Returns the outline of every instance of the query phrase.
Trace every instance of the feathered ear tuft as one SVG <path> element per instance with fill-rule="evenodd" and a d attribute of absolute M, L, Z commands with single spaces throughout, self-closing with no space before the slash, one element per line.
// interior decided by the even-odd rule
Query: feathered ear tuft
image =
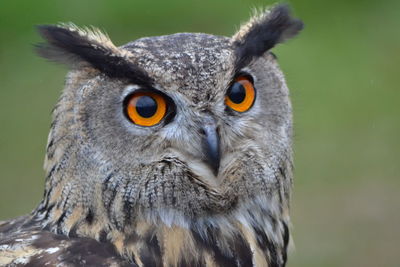
<path fill-rule="evenodd" d="M 82 61 L 87 62 L 100 69 L 104 68 L 102 65 L 104 57 L 113 56 L 118 57 L 122 56 L 120 50 L 118 50 L 107 36 L 97 29 L 79 28 L 73 24 L 62 24 L 58 25 L 42 25 L 37 27 L 40 34 L 48 43 L 46 44 L 40 44 L 36 46 L 37 51 L 39 55 L 50 60 L 73 65 Z"/>
<path fill-rule="evenodd" d="M 126 78 L 131 79 L 137 84 L 148 84 L 150 79 L 145 72 L 128 60 L 130 52 L 126 50 L 117 48 L 105 34 L 94 28 L 79 28 L 72 24 L 62 24 L 58 25 L 42 25 L 37 27 L 40 35 L 48 42 L 36 45 L 36 50 L 39 55 L 50 60 L 71 65 L 73 67 L 79 66 L 83 62 L 88 63 L 92 66 L 110 77 Z"/>
<path fill-rule="evenodd" d="M 301 20 L 290 17 L 290 8 L 286 5 L 278 5 L 268 11 L 266 11 L 254 16 L 251 20 L 240 28 L 240 29 L 232 38 L 233 43 L 236 47 L 236 53 L 238 69 L 242 68 L 247 64 L 255 57 L 259 57 L 278 43 L 280 43 L 298 34 L 303 27 L 303 24 Z"/>

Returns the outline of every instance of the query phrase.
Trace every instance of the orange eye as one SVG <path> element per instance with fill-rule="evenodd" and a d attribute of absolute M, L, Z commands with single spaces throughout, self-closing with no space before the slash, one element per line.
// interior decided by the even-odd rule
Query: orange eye
<path fill-rule="evenodd" d="M 157 124 L 165 117 L 167 110 L 167 104 L 165 99 L 162 95 L 152 92 L 137 92 L 129 96 L 126 103 L 126 113 L 130 120 L 134 123 L 141 126 L 153 126 Z"/>
<path fill-rule="evenodd" d="M 248 77 L 244 76 L 240 76 L 235 79 L 235 81 L 228 90 L 227 94 L 225 98 L 225 104 L 232 109 L 238 112 L 244 112 L 250 109 L 254 102 L 256 93 L 252 81 Z"/>

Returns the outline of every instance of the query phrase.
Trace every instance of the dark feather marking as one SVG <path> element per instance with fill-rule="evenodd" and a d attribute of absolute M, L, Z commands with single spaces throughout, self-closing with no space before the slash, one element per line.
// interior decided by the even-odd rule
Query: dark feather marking
<path fill-rule="evenodd" d="M 249 63 L 253 58 L 262 56 L 267 51 L 272 48 L 278 43 L 282 42 L 294 36 L 303 28 L 303 24 L 299 19 L 295 19 L 290 16 L 290 11 L 288 5 L 279 5 L 274 8 L 258 22 L 256 22 L 241 40 L 237 40 L 234 44 L 236 47 L 236 55 L 235 70 L 238 72 Z"/>
<path fill-rule="evenodd" d="M 56 164 L 53 165 L 48 173 L 46 177 L 46 180 L 50 178 L 56 170 L 58 166 L 57 162 Z"/>
<path fill-rule="evenodd" d="M 68 233 L 68 237 L 73 238 L 78 237 L 77 231 L 80 224 L 79 223 L 75 223 L 71 228 Z"/>
<path fill-rule="evenodd" d="M 126 187 L 127 189 L 124 194 L 123 199 L 123 208 L 125 224 L 127 225 L 131 225 L 133 222 L 132 223 L 133 215 L 133 203 L 131 203 L 131 197 L 132 191 L 134 187 L 132 186 L 127 185 Z"/>
<path fill-rule="evenodd" d="M 268 220 L 271 226 L 272 226 L 272 230 L 275 232 L 279 231 L 277 230 L 279 223 L 277 219 L 273 216 L 272 215 L 268 210 L 264 209 L 261 210 L 264 210 L 265 214 L 268 218 Z"/>
<path fill-rule="evenodd" d="M 108 242 L 108 232 L 104 229 L 102 229 L 99 234 L 99 242 L 105 243 Z"/>
<path fill-rule="evenodd" d="M 55 203 L 51 203 L 53 204 L 50 204 L 50 206 L 44 208 L 47 208 L 45 209 L 46 211 L 45 218 L 44 216 L 43 221 L 46 221 L 49 217 L 53 208 L 55 207 Z M 43 212 L 39 210 L 38 213 L 39 213 Z M 43 211 L 44 213 L 44 210 Z"/>
<path fill-rule="evenodd" d="M 68 211 L 64 210 L 60 217 L 57 220 L 56 224 L 57 228 L 56 232 L 59 234 L 63 234 L 62 227 L 61 225 L 65 218 L 66 218 L 67 212 Z"/>
<path fill-rule="evenodd" d="M 154 229 L 152 229 L 147 232 L 145 238 L 144 236 L 144 240 L 146 245 L 140 251 L 140 258 L 143 263 L 144 267 L 155 267 L 159 266 L 159 267 L 163 266 L 162 259 L 162 255 L 161 250 L 158 239 L 154 231 Z"/>
<path fill-rule="evenodd" d="M 115 54 L 106 47 L 100 43 L 89 39 L 85 36 L 81 36 L 78 31 L 65 28 L 60 26 L 50 25 L 42 25 L 38 27 L 39 34 L 47 41 L 47 44 L 39 44 L 35 47 L 39 55 L 50 60 L 65 63 L 76 64 L 77 62 L 84 61 L 89 63 L 90 65 L 112 78 L 124 78 L 128 79 L 135 84 L 146 87 L 151 87 L 152 79 L 148 76 L 146 72 L 131 62 L 119 55 Z"/>
<path fill-rule="evenodd" d="M 201 259 L 196 259 L 194 258 L 189 260 L 182 257 L 178 260 L 177 267 L 202 267 L 206 266 L 205 260 L 204 257 L 200 258 Z"/>
<path fill-rule="evenodd" d="M 165 184 L 167 183 L 166 181 L 162 181 L 160 184 L 162 195 L 163 201 L 166 205 L 170 204 L 168 202 L 169 194 L 166 194 L 165 189 Z M 164 175 L 163 173 L 162 176 Z"/>
<path fill-rule="evenodd" d="M 172 186 L 171 190 L 172 194 L 171 199 L 171 205 L 174 206 L 175 206 L 175 205 L 177 201 L 177 199 L 175 193 L 175 183 L 172 183 L 171 188 Z"/>
<path fill-rule="evenodd" d="M 266 253 L 268 249 L 269 253 L 269 258 L 266 254 L 266 258 L 268 262 L 268 266 L 273 267 L 279 267 L 279 260 L 276 245 L 271 242 L 270 241 L 268 237 L 264 231 L 258 227 L 253 225 L 253 227 L 256 237 L 257 243 L 264 252 L 265 253 Z"/>
<path fill-rule="evenodd" d="M 61 201 L 57 203 L 57 208 L 60 208 L 65 211 L 66 209 L 67 211 L 67 206 L 69 202 L 71 195 L 73 195 L 73 190 L 69 189 L 69 191 L 67 193 L 66 197 Z M 63 189 L 64 191 L 66 187 L 64 187 Z M 61 207 L 62 205 L 62 209 Z"/>
<path fill-rule="evenodd" d="M 131 209 L 132 211 L 132 207 L 130 202 L 129 199 L 125 199 L 123 205 L 123 209 L 125 221 L 124 223 L 127 225 L 131 224 L 132 214 Z"/>
<path fill-rule="evenodd" d="M 93 223 L 94 219 L 94 214 L 92 209 L 89 209 L 87 213 L 85 218 L 86 222 L 90 225 Z"/>
<path fill-rule="evenodd" d="M 287 258 L 287 250 L 289 242 L 289 237 L 290 237 L 289 233 L 289 229 L 287 225 L 283 220 L 282 222 L 284 229 L 283 236 L 284 244 L 283 253 L 283 257 L 284 265 L 286 264 Z"/>
<path fill-rule="evenodd" d="M 50 159 L 52 159 L 56 150 L 57 144 L 67 136 L 65 135 L 63 135 L 57 138 L 53 137 L 52 138 L 49 143 L 46 149 L 46 156 Z M 53 121 L 52 124 L 57 122 L 55 121 Z M 53 124 L 51 128 L 55 127 L 53 126 Z"/>
<path fill-rule="evenodd" d="M 214 259 L 218 266 L 238 266 L 238 263 L 235 258 L 231 255 L 227 255 L 220 249 L 218 245 L 218 241 L 220 238 L 220 230 L 210 225 L 206 229 L 206 236 L 204 236 L 195 230 L 197 228 L 192 228 L 191 232 L 197 244 L 202 248 L 206 250 L 211 252 L 214 257 Z"/>
<path fill-rule="evenodd" d="M 166 164 L 162 164 L 160 168 L 160 172 L 163 177 L 165 174 L 165 170 L 167 166 Z"/>
<path fill-rule="evenodd" d="M 230 246 L 234 249 L 233 250 L 234 255 L 236 255 L 239 262 L 239 266 L 253 266 L 253 254 L 249 244 L 240 234 L 236 235 L 232 241 L 233 244 Z"/>
<path fill-rule="evenodd" d="M 46 148 L 46 152 L 49 153 L 49 151 L 52 147 L 54 144 L 54 138 L 52 138 L 49 142 Z M 52 159 L 52 156 L 51 157 Z"/>
<path fill-rule="evenodd" d="M 284 168 L 282 167 L 280 167 L 278 168 L 279 172 L 282 176 L 283 177 L 286 179 L 287 175 L 286 177 L 286 172 Z"/>
<path fill-rule="evenodd" d="M 106 178 L 103 182 L 102 188 L 103 198 L 104 205 L 106 209 L 108 217 L 111 219 L 112 217 L 111 211 L 111 207 L 114 201 L 118 191 L 117 188 L 118 188 L 118 184 L 115 186 L 111 184 L 110 186 L 109 182 L 114 175 L 114 172 L 111 172 Z"/>
<path fill-rule="evenodd" d="M 172 164 L 170 160 L 165 159 L 160 161 L 161 164 L 162 162 L 162 169 L 161 169 L 164 176 L 164 174 L 166 169 L 169 169 L 167 170 L 171 171 L 171 166 Z M 170 192 L 172 192 L 172 195 L 170 200 L 172 202 L 168 204 L 171 204 L 173 207 L 176 203 L 175 188 L 175 182 L 169 184 L 171 187 Z M 164 189 L 164 182 L 163 184 L 163 191 Z M 164 196 L 166 195 L 164 194 L 163 194 Z"/>
<path fill-rule="evenodd" d="M 42 201 L 43 205 L 37 212 L 43 212 L 47 207 L 49 203 L 50 199 L 50 194 L 52 193 L 53 187 L 49 187 L 51 188 L 45 190 L 44 192 L 43 199 Z M 51 168 L 46 177 L 45 180 L 48 181 L 52 176 L 55 171 L 58 170 L 58 164 L 54 164 Z"/>
<path fill-rule="evenodd" d="M 48 210 L 49 201 L 50 197 L 49 199 L 50 192 L 52 191 L 52 188 L 49 189 L 51 190 L 47 190 L 47 188 L 44 192 L 44 196 L 43 199 L 40 204 L 38 208 L 35 212 L 38 214 L 43 213 L 47 210 Z M 51 205 L 55 205 L 53 202 Z"/>
<path fill-rule="evenodd" d="M 114 173 L 112 172 L 110 173 L 109 173 L 105 180 L 103 182 L 103 188 L 102 188 L 104 192 L 107 188 L 107 184 L 112 177 L 113 177 Z"/>
<path fill-rule="evenodd" d="M 49 222 L 41 228 L 43 229 L 41 230 L 46 231 L 52 231 L 52 223 Z"/>
<path fill-rule="evenodd" d="M 148 188 L 149 182 L 152 180 L 148 177 L 145 178 L 147 178 L 145 183 L 144 186 L 144 195 L 145 193 L 147 200 L 148 198 L 147 202 L 149 205 L 151 209 L 152 206 L 152 194 L 148 192 Z"/>
<path fill-rule="evenodd" d="M 281 181 L 280 176 L 279 178 L 275 171 L 274 175 L 275 181 L 276 179 L 277 187 L 278 191 L 277 194 L 279 198 L 279 203 L 283 203 L 284 202 L 283 189 L 283 181 Z M 283 213 L 283 206 L 281 205 L 279 205 L 279 209 L 280 213 Z"/>

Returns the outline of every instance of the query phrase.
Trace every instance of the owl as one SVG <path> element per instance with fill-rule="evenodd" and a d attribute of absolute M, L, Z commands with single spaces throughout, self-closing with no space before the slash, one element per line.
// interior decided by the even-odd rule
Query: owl
<path fill-rule="evenodd" d="M 106 35 L 93 28 L 79 28 L 71 24 L 38 26 L 39 32 L 46 42 L 37 46 L 38 53 L 48 59 L 67 64 L 71 70 L 67 76 L 65 88 L 54 109 L 45 158 L 46 181 L 43 199 L 31 214 L 0 223 L 0 266 L 277 266 L 284 266 L 287 260 L 287 250 L 290 237 L 289 201 L 292 182 L 292 114 L 288 88 L 275 56 L 269 50 L 276 45 L 297 34 L 304 26 L 301 21 L 292 17 L 288 6 L 278 5 L 256 15 L 231 38 L 199 33 L 179 33 L 165 36 L 141 38 L 119 47 L 115 46 Z"/>

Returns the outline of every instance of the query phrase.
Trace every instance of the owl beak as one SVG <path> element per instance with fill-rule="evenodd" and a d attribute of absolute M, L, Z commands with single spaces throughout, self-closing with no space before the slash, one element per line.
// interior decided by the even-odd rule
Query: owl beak
<path fill-rule="evenodd" d="M 220 163 L 220 141 L 218 133 L 216 124 L 214 120 L 210 121 L 206 121 L 202 128 L 204 135 L 203 143 L 206 157 L 206 161 L 208 164 L 213 170 L 214 175 L 217 176 Z"/>

